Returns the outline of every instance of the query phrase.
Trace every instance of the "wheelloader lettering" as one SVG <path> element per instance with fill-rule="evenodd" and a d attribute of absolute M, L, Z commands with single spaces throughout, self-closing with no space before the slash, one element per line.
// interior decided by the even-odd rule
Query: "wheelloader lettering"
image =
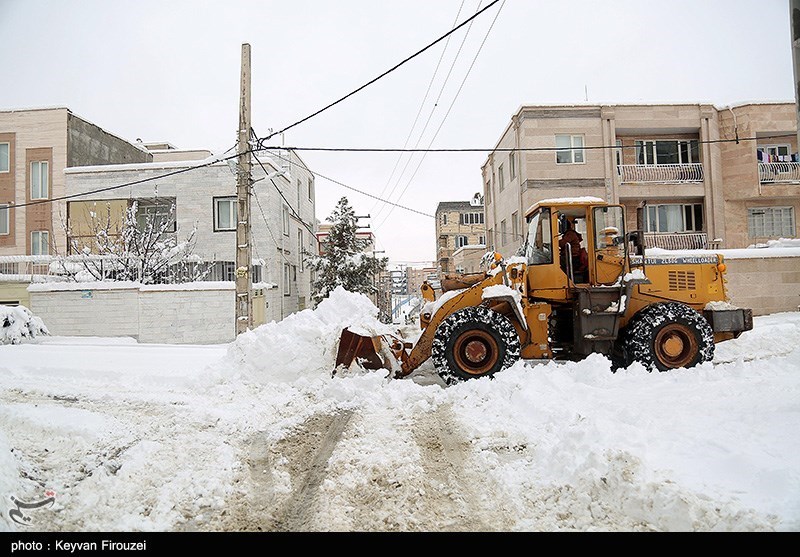
<path fill-rule="evenodd" d="M 449 384 L 477 377 L 490 376 L 514 364 L 519 359 L 579 360 L 595 352 L 608 356 L 615 370 L 635 362 L 663 371 L 694 366 L 713 358 L 715 344 L 752 329 L 752 310 L 731 307 L 726 294 L 725 264 L 722 255 L 678 256 L 645 255 L 643 231 L 625 232 L 625 208 L 590 197 L 540 201 L 526 212 L 527 236 L 517 255 L 504 259 L 495 253 L 492 268 L 485 273 L 447 277 L 442 282 L 443 294 L 437 299 L 429 283 L 421 287 L 426 303 L 420 314 L 421 337 L 412 345 L 394 337 L 366 338 L 345 331 L 336 364 L 347 366 L 358 356 L 372 368 L 381 367 L 391 370 L 396 378 L 407 376 L 430 357 L 443 380 Z"/>

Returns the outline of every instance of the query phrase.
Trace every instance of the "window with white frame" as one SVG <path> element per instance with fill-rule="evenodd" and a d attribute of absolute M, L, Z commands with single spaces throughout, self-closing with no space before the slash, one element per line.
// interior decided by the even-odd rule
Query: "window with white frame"
<path fill-rule="evenodd" d="M 695 204 L 667 204 L 647 205 L 646 220 L 646 231 L 651 232 L 671 233 L 678 232 L 698 232 L 703 230 L 703 206 L 700 202 Z"/>
<path fill-rule="evenodd" d="M 498 168 L 497 176 L 498 182 L 498 188 L 499 192 L 502 192 L 504 188 L 504 173 L 503 166 L 501 163 Z"/>
<path fill-rule="evenodd" d="M 479 237 L 479 244 L 485 246 L 486 244 L 486 236 L 482 235 L 480 236 Z"/>
<path fill-rule="evenodd" d="M 290 232 L 290 223 L 289 210 L 287 205 L 283 205 L 282 210 L 282 216 L 283 234 L 288 236 Z"/>
<path fill-rule="evenodd" d="M 684 164 L 699 163 L 699 144 L 697 140 L 635 140 L 636 164 L 643 165 Z"/>
<path fill-rule="evenodd" d="M 308 178 L 307 182 L 308 192 L 308 198 L 309 200 L 313 200 L 314 192 L 313 187 L 314 185 L 313 178 Z"/>
<path fill-rule="evenodd" d="M 491 183 L 488 179 L 486 182 L 485 193 L 485 197 L 486 203 L 487 205 L 491 203 L 492 199 L 491 190 Z"/>
<path fill-rule="evenodd" d="M 775 145 L 761 145 L 757 147 L 758 160 L 765 163 L 772 162 L 792 162 L 791 149 L 790 144 L 777 144 Z"/>
<path fill-rule="evenodd" d="M 500 239 L 500 245 L 505 245 L 507 240 L 506 239 L 507 229 L 506 224 L 506 220 L 502 220 L 504 221 L 501 221 L 500 234 L 501 238 Z"/>
<path fill-rule="evenodd" d="M 463 235 L 458 235 L 455 239 L 455 245 L 456 249 L 460 248 L 464 246 L 468 245 L 468 237 Z"/>
<path fill-rule="evenodd" d="M 9 205 L 3 203 L 0 207 L 0 235 L 8 235 L 10 232 L 10 214 Z"/>
<path fill-rule="evenodd" d="M 290 296 L 291 290 L 291 285 L 290 281 L 291 273 L 291 265 L 285 262 L 283 272 L 283 296 Z"/>
<path fill-rule="evenodd" d="M 30 197 L 32 200 L 41 199 L 47 199 L 49 196 L 49 163 L 46 161 L 32 161 L 30 169 Z"/>
<path fill-rule="evenodd" d="M 748 209 L 748 220 L 749 236 L 752 238 L 794 238 L 796 235 L 794 207 L 758 207 Z"/>
<path fill-rule="evenodd" d="M 583 135 L 574 135 L 558 134 L 555 136 L 556 144 L 556 162 L 559 164 L 581 164 L 585 162 L 584 149 L 584 139 Z"/>
<path fill-rule="evenodd" d="M 0 145 L 0 173 L 5 173 L 10 171 L 10 144 L 6 142 L 2 142 Z"/>
<path fill-rule="evenodd" d="M 304 243 L 303 245 L 304 238 L 303 229 L 298 227 L 297 232 L 298 260 L 298 264 L 300 272 L 303 272 L 303 261 Z"/>
<path fill-rule="evenodd" d="M 296 183 L 297 191 L 297 209 L 298 213 L 300 212 L 301 204 L 301 200 L 302 184 L 300 179 L 298 178 Z"/>
<path fill-rule="evenodd" d="M 459 213 L 459 224 L 463 225 L 482 224 L 484 223 L 484 213 L 480 212 L 474 212 L 470 213 Z"/>
<path fill-rule="evenodd" d="M 229 231 L 236 230 L 237 224 L 237 197 L 225 197 L 223 198 L 214 198 L 214 231 Z"/>
<path fill-rule="evenodd" d="M 510 180 L 514 180 L 516 176 L 516 162 L 515 157 L 516 153 L 512 151 L 509 154 L 509 172 Z"/>
<path fill-rule="evenodd" d="M 31 234 L 31 255 L 49 255 L 49 231 L 33 231 Z"/>

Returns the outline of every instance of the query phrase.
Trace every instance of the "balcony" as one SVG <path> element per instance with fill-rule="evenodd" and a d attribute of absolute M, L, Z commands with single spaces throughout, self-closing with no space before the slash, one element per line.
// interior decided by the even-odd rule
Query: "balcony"
<path fill-rule="evenodd" d="M 790 183 L 800 183 L 800 162 L 770 162 L 766 163 L 758 163 L 759 179 L 761 183 L 773 184 Z"/>
<path fill-rule="evenodd" d="M 684 183 L 703 183 L 703 167 L 702 163 L 688 163 L 686 164 L 626 165 L 618 165 L 618 172 L 620 179 L 620 183 L 667 183 L 671 184 Z"/>

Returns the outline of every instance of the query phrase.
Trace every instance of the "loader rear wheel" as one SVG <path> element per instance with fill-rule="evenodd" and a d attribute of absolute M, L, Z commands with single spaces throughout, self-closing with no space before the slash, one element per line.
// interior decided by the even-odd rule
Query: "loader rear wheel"
<path fill-rule="evenodd" d="M 454 313 L 442 321 L 435 334 L 432 345 L 432 358 L 437 371 L 446 384 L 450 385 L 465 380 L 492 375 L 514 364 L 520 358 L 520 344 L 519 337 L 511 321 L 503 315 L 481 306 L 465 308 Z"/>
<path fill-rule="evenodd" d="M 705 318 L 699 313 L 685 304 L 671 302 L 654 304 L 643 309 L 634 317 L 623 335 L 622 346 L 623 358 L 621 362 L 625 367 L 636 361 L 649 368 L 654 366 L 660 371 L 682 368 L 690 368 L 713 358 L 714 350 L 713 330 Z"/>

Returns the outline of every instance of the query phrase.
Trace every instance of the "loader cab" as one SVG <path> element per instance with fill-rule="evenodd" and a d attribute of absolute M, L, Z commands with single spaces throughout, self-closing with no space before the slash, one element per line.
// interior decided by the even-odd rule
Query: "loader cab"
<path fill-rule="evenodd" d="M 547 205 L 543 201 L 533 207 L 527 215 L 528 233 L 523 251 L 528 267 L 528 292 L 533 296 L 556 300 L 571 297 L 567 291 L 581 285 L 594 286 L 606 286 L 615 284 L 625 271 L 627 258 L 625 241 L 624 210 L 621 205 L 591 204 L 576 201 Z"/>

